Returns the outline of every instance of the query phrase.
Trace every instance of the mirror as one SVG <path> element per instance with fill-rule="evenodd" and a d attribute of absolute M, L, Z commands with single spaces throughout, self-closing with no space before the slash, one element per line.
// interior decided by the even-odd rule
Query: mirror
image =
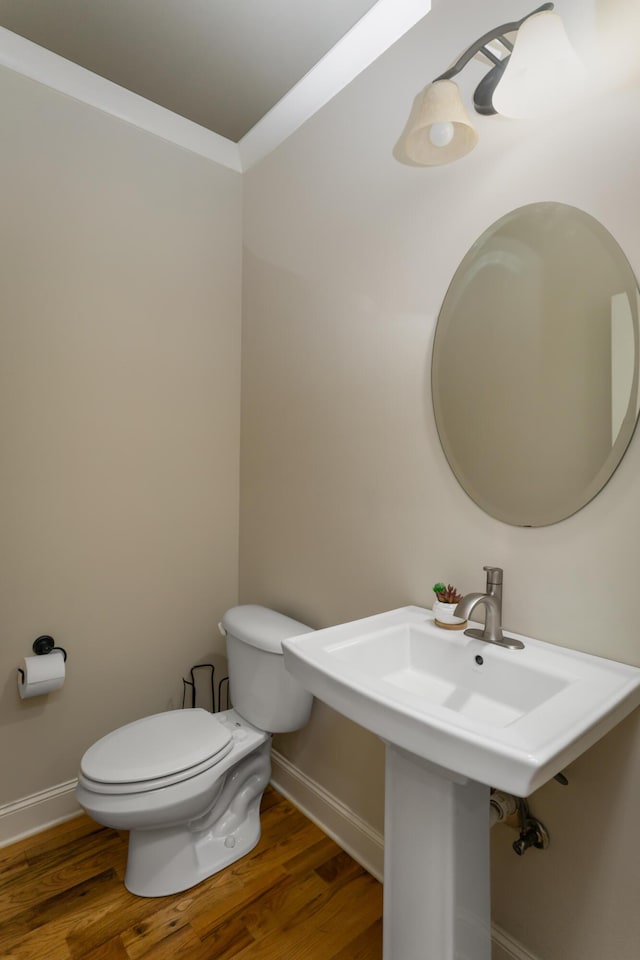
<path fill-rule="evenodd" d="M 633 434 L 639 410 L 639 293 L 636 279 L 623 252 L 608 231 L 590 215 L 568 205 L 544 201 L 516 209 L 493 224 L 471 247 L 454 275 L 440 311 L 434 340 L 432 364 L 432 397 L 438 433 L 449 464 L 466 493 L 487 513 L 514 526 L 540 526 L 555 523 L 575 513 L 602 489 L 621 460 Z"/>

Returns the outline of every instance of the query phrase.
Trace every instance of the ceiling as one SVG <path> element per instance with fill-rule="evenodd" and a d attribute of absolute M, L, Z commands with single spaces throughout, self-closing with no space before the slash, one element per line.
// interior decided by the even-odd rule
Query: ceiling
<path fill-rule="evenodd" d="M 0 0 L 0 26 L 29 40 L 236 143 L 362 18 L 377 0 Z"/>

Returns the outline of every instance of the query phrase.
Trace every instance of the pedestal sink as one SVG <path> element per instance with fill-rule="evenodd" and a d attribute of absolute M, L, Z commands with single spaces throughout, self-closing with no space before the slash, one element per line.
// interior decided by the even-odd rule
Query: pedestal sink
<path fill-rule="evenodd" d="M 489 837 L 489 787 L 525 797 L 586 750 L 640 704 L 640 669 L 511 633 L 524 642 L 524 650 L 507 650 L 434 625 L 432 612 L 412 605 L 392 611 L 283 641 L 286 668 L 316 697 L 382 738 L 386 748 L 384 908 L 383 960 L 490 960 Z"/>

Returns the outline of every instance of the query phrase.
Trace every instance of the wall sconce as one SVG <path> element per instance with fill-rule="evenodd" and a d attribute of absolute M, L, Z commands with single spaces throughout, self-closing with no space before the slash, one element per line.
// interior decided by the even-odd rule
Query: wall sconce
<path fill-rule="evenodd" d="M 478 134 L 463 104 L 458 86 L 452 79 L 479 53 L 494 64 L 473 93 L 474 110 L 481 115 L 499 114 L 514 118 L 540 116 L 557 110 L 575 96 L 585 82 L 585 70 L 570 43 L 559 15 L 553 12 L 554 3 L 546 3 L 520 20 L 503 24 L 485 34 L 469 47 L 450 68 L 435 79 L 416 99 L 411 115 L 395 154 L 401 162 L 428 166 L 450 163 L 469 153 L 478 142 Z M 498 50 L 489 48 L 490 44 L 499 45 Z"/>

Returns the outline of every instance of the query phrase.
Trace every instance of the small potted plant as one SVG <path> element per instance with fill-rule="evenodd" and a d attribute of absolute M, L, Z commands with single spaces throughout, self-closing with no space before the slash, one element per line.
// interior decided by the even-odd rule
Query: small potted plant
<path fill-rule="evenodd" d="M 462 599 L 462 594 L 460 594 L 454 586 L 439 582 L 434 585 L 433 589 L 436 599 L 432 608 L 435 618 L 436 625 L 448 629 L 463 629 L 466 625 L 467 621 L 461 617 L 456 617 L 454 612 L 457 605 Z"/>

